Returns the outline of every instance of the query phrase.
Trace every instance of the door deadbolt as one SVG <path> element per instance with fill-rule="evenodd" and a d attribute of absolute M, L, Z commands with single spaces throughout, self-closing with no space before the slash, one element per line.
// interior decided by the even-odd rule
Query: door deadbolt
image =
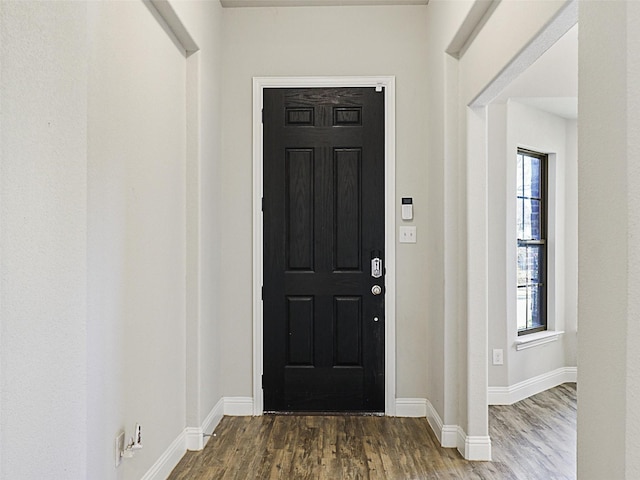
<path fill-rule="evenodd" d="M 378 285 L 374 285 L 371 289 L 372 294 L 375 295 L 380 295 L 382 292 L 382 288 Z"/>
<path fill-rule="evenodd" d="M 371 259 L 371 276 L 374 278 L 379 278 L 382 276 L 383 272 L 382 265 L 382 261 L 380 258 L 376 257 Z"/>

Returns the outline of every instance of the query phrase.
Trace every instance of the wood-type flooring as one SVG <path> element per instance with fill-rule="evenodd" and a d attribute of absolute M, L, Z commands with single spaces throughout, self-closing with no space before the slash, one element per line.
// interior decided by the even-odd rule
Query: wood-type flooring
<path fill-rule="evenodd" d="M 260 417 L 224 417 L 202 452 L 188 452 L 170 475 L 169 480 L 229 480 L 233 479 L 336 480 L 506 479 L 529 480 L 559 480 L 576 479 L 576 384 L 564 384 L 510 406 L 490 406 L 489 416 L 493 462 L 466 462 L 456 450 L 441 448 L 425 418 L 372 417 L 360 416 L 291 416 L 267 415 Z"/>

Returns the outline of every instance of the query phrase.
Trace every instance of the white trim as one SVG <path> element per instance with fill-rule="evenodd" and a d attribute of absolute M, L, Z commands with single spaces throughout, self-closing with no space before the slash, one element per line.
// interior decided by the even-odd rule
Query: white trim
<path fill-rule="evenodd" d="M 429 424 L 432 430 L 442 445 L 442 436 L 443 422 L 441 418 L 436 410 L 433 406 L 430 401 L 426 400 L 427 403 L 426 408 L 426 416 Z"/>
<path fill-rule="evenodd" d="M 420 398 L 400 398 L 396 400 L 396 410 L 397 416 L 408 417 L 426 417 L 430 427 L 438 439 L 442 448 L 456 448 L 466 460 L 483 461 L 491 461 L 491 440 L 489 436 L 467 436 L 464 430 L 459 425 L 444 425 L 438 413 L 428 399 Z"/>
<path fill-rule="evenodd" d="M 204 433 L 202 427 L 187 427 L 184 432 L 185 434 L 185 446 L 186 450 L 191 451 L 201 451 L 204 447 Z"/>
<path fill-rule="evenodd" d="M 456 448 L 458 444 L 457 440 L 459 428 L 457 425 L 443 425 L 443 421 L 429 400 L 424 398 L 398 398 L 396 401 L 396 416 L 401 417 L 426 417 L 430 427 L 440 442 L 440 445 L 445 448 Z"/>
<path fill-rule="evenodd" d="M 185 454 L 187 450 L 202 450 L 206 443 L 204 433 L 212 433 L 222 418 L 226 399 L 220 399 L 205 419 L 200 427 L 186 427 L 144 475 L 141 480 L 162 480 L 166 479 Z"/>
<path fill-rule="evenodd" d="M 202 425 L 202 430 L 204 434 L 212 434 L 213 432 L 220 422 L 224 414 L 224 407 L 225 403 L 224 398 L 221 398 L 213 408 L 209 414 L 205 419 Z"/>
<path fill-rule="evenodd" d="M 457 446 L 458 430 L 459 432 L 460 427 L 456 425 L 443 425 L 441 432 L 441 437 L 440 441 L 443 448 L 456 448 Z"/>
<path fill-rule="evenodd" d="M 491 440 L 489 436 L 467 436 L 462 428 L 458 427 L 457 437 L 458 439 L 458 444 L 457 448 L 465 460 L 474 461 L 491 461 Z"/>
<path fill-rule="evenodd" d="M 186 428 L 178 436 L 158 459 L 144 475 L 140 480 L 162 480 L 166 479 L 185 454 L 186 450 Z"/>
<path fill-rule="evenodd" d="M 426 400 L 427 406 L 427 410 L 426 414 L 428 422 L 432 430 L 440 442 L 440 445 L 444 448 L 457 448 L 457 439 L 459 427 L 456 425 L 444 425 L 441 418 L 429 400 Z"/>
<path fill-rule="evenodd" d="M 554 331 L 549 330 L 545 331 L 521 336 L 516 339 L 515 344 L 516 350 L 519 351 L 541 345 L 557 341 L 560 336 L 564 334 L 564 331 Z"/>
<path fill-rule="evenodd" d="M 459 426 L 457 426 L 455 433 L 457 449 L 465 460 L 474 461 L 491 461 L 491 440 L 489 436 L 467 436 L 463 428 Z M 455 432 L 451 429 L 450 435 L 452 440 Z"/>
<path fill-rule="evenodd" d="M 263 227 L 261 205 L 263 193 L 262 177 L 263 173 L 262 152 L 263 148 L 262 121 L 263 89 L 267 88 L 298 87 L 306 88 L 337 87 L 385 87 L 385 242 L 386 262 L 385 333 L 385 414 L 392 416 L 396 414 L 396 341 L 395 326 L 396 281 L 395 232 L 396 227 L 395 210 L 396 199 L 395 186 L 395 76 L 374 76 L 370 77 L 253 77 L 253 84 L 253 327 L 253 410 L 252 415 L 263 415 L 264 403 L 261 381 L 263 370 L 263 316 L 261 296 L 263 273 Z"/>
<path fill-rule="evenodd" d="M 151 4 L 162 18 L 166 24 L 170 31 L 166 33 L 175 38 L 187 56 L 199 50 L 200 49 L 176 13 L 173 7 L 168 0 L 150 0 Z"/>
<path fill-rule="evenodd" d="M 456 434 L 456 445 L 457 449 L 463 457 L 464 459 L 465 455 L 466 433 L 462 427 L 458 426 L 457 425 Z"/>
<path fill-rule="evenodd" d="M 577 381 L 577 367 L 564 367 L 532 378 L 515 384 L 508 387 L 488 387 L 488 401 L 489 405 L 511 405 L 524 399 L 565 383 L 572 383 Z"/>
<path fill-rule="evenodd" d="M 396 401 L 396 412 L 395 416 L 400 417 L 427 417 L 428 405 L 429 403 L 427 399 L 421 398 L 398 398 Z"/>
<path fill-rule="evenodd" d="M 224 415 L 233 416 L 250 416 L 254 415 L 255 408 L 253 398 L 249 397 L 224 397 Z"/>
<path fill-rule="evenodd" d="M 205 437 L 205 434 L 211 434 L 215 429 L 224 415 L 224 398 L 221 398 L 213 408 L 205 419 L 200 427 L 187 427 L 185 430 L 185 441 L 186 449 L 190 451 L 198 451 L 203 449 L 210 437 Z"/>

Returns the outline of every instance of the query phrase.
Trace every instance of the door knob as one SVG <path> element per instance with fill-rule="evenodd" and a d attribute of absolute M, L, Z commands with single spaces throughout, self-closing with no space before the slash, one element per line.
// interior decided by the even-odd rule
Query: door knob
<path fill-rule="evenodd" d="M 382 292 L 382 288 L 378 285 L 374 285 L 371 289 L 372 294 L 375 295 L 380 295 Z"/>

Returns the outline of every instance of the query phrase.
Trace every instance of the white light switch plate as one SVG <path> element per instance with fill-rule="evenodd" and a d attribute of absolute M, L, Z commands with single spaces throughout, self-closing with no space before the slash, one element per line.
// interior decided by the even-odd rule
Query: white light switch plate
<path fill-rule="evenodd" d="M 402 226 L 398 228 L 400 233 L 399 236 L 399 243 L 416 243 L 416 226 Z"/>

